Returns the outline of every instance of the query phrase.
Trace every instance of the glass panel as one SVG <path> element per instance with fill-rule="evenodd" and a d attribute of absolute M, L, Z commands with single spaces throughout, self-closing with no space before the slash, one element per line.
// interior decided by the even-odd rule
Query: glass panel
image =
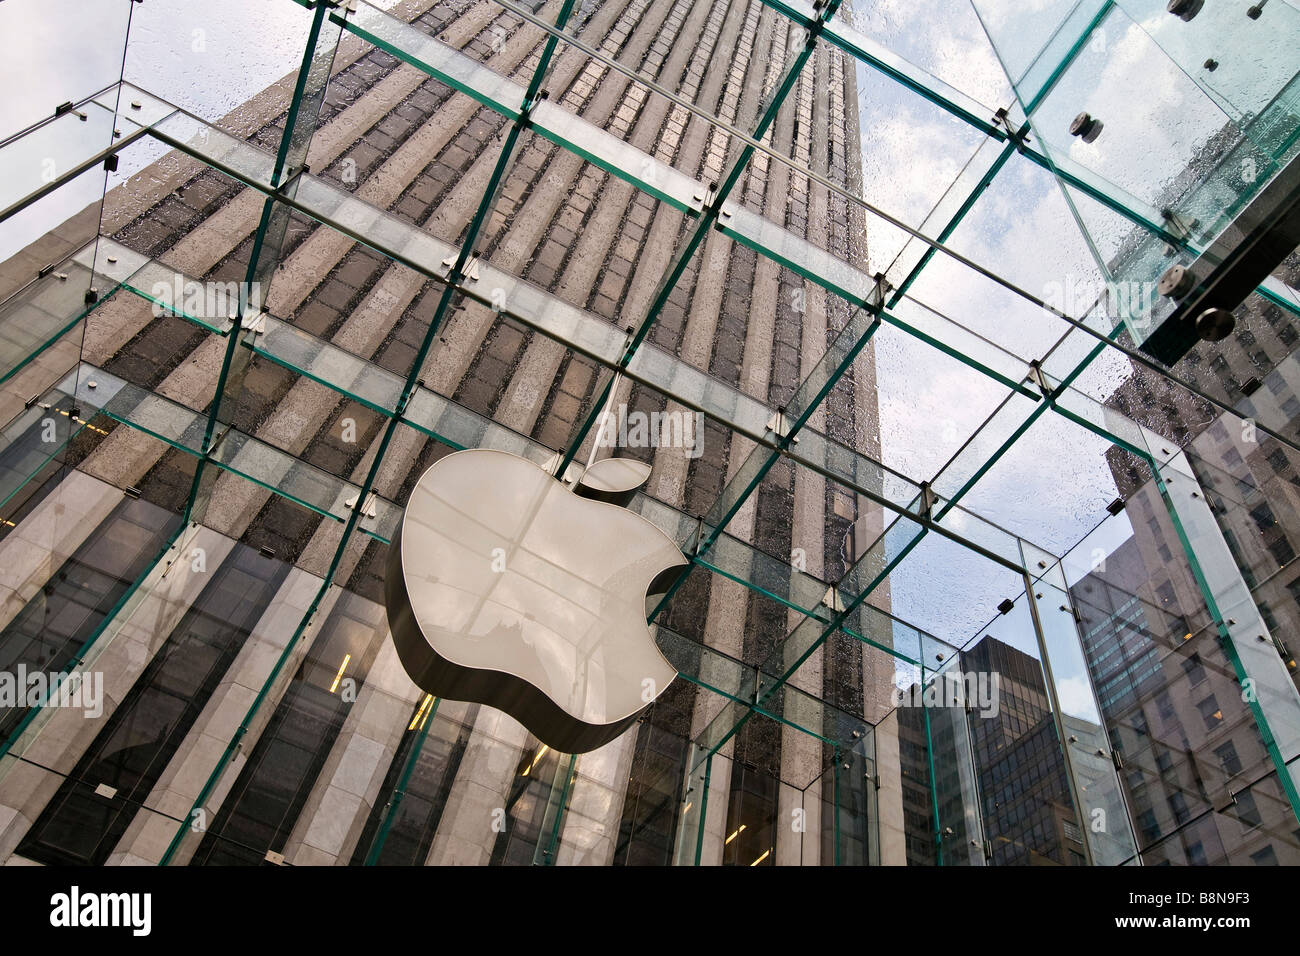
<path fill-rule="evenodd" d="M 13 0 L 0 9 L 0 34 L 24 38 L 24 42 L 12 44 L 8 91 L 0 118 L 0 138 L 7 137 L 51 115 L 57 105 L 70 100 L 75 101 L 120 80 L 131 8 L 122 4 L 99 4 L 88 8 L 77 0 Z M 109 145 L 106 137 L 97 148 Z"/>

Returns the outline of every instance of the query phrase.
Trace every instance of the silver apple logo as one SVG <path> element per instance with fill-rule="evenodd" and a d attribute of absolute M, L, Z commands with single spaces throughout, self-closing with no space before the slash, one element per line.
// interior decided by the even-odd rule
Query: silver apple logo
<path fill-rule="evenodd" d="M 581 753 L 597 748 L 623 733 L 677 675 L 656 647 L 646 621 L 648 605 L 686 565 L 675 543 L 646 519 L 621 507 L 649 475 L 649 466 L 628 459 L 606 459 L 592 465 L 572 490 L 530 461 L 505 452 L 475 448 L 450 454 L 430 467 L 416 484 L 389 552 L 385 586 L 389 626 L 404 668 L 419 688 L 436 696 L 491 705 L 515 717 L 545 744 L 562 753 Z"/>

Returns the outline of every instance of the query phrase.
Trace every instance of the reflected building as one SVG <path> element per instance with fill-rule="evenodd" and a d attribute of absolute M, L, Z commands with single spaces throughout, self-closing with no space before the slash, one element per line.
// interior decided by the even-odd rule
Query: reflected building
<path fill-rule="evenodd" d="M 984 715 L 973 703 L 965 707 L 899 707 L 904 806 L 908 821 L 908 862 L 929 866 L 937 862 L 935 831 L 942 833 L 943 865 L 962 865 L 986 860 L 991 865 L 1082 865 L 1085 861 L 1083 838 L 1070 795 L 1066 769 L 1040 660 L 988 635 L 960 655 L 963 673 L 998 676 L 997 710 Z M 978 803 L 982 834 L 966 809 L 972 798 Z M 932 799 L 931 772 L 936 776 L 932 789 L 938 796 L 937 811 Z M 931 747 L 937 759 L 931 767 Z"/>
<path fill-rule="evenodd" d="M 1132 492 L 1126 505 L 1135 534 L 1070 589 L 1079 616 L 1083 650 L 1112 746 L 1143 863 L 1190 865 L 1293 863 L 1300 861 L 1300 830 L 1278 785 L 1259 732 L 1188 569 L 1180 561 L 1163 558 L 1163 550 L 1178 543 L 1159 497 L 1150 485 Z"/>

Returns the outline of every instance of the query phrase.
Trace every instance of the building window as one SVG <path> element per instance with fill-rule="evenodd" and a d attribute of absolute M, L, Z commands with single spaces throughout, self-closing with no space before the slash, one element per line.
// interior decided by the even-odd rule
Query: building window
<path fill-rule="evenodd" d="M 1159 716 L 1166 721 L 1173 719 L 1175 715 L 1175 710 L 1168 692 L 1161 692 L 1156 699 Z"/>
<path fill-rule="evenodd" d="M 103 865 L 174 756 L 288 573 L 290 567 L 240 543 L 214 575 L 111 716 L 19 846 L 19 854 L 45 864 Z"/>
<path fill-rule="evenodd" d="M 1211 731 L 1218 728 L 1223 723 L 1223 714 L 1213 694 L 1197 705 L 1207 729 Z"/>
<path fill-rule="evenodd" d="M 1160 839 L 1162 833 L 1153 810 L 1146 810 L 1139 815 L 1136 821 L 1140 835 L 1145 843 L 1149 845 Z"/>
<path fill-rule="evenodd" d="M 1213 750 L 1219 761 L 1221 769 L 1230 777 L 1242 771 L 1242 765 L 1238 754 L 1232 742 L 1228 742 Z"/>
<path fill-rule="evenodd" d="M 1182 661 L 1182 666 L 1191 686 L 1196 686 L 1203 682 L 1206 678 L 1205 670 L 1198 653 L 1194 653 Z"/>
<path fill-rule="evenodd" d="M 1278 862 L 1274 848 L 1270 845 L 1256 852 L 1251 854 L 1251 858 L 1255 865 L 1260 866 L 1277 866 Z"/>
<path fill-rule="evenodd" d="M 1276 525 L 1276 518 L 1271 508 L 1267 502 L 1262 502 L 1250 511 L 1250 515 L 1256 524 L 1258 529 L 1262 532 Z"/>
<path fill-rule="evenodd" d="M 1294 559 L 1295 553 L 1286 536 L 1280 536 L 1268 545 L 1268 549 L 1279 567 L 1285 566 Z"/>
<path fill-rule="evenodd" d="M 1181 825 L 1187 821 L 1190 817 L 1190 812 L 1187 806 L 1186 800 L 1181 792 L 1175 792 L 1169 796 L 1167 801 L 1176 822 Z"/>
<path fill-rule="evenodd" d="M 1235 795 L 1236 805 L 1236 816 L 1248 829 L 1262 825 L 1262 819 L 1252 793 L 1246 791 Z"/>
<path fill-rule="evenodd" d="M 1273 613 L 1268 603 L 1263 601 L 1259 601 L 1257 606 L 1262 619 L 1269 630 L 1274 632 L 1278 630 L 1279 626 Z"/>

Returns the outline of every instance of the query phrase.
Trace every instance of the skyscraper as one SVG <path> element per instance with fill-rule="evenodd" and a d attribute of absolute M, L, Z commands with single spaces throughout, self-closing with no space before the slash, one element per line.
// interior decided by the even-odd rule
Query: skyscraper
<path fill-rule="evenodd" d="M 33 862 L 358 863 L 669 862 L 684 805 L 690 743 L 715 715 L 695 684 L 679 679 L 623 739 L 578 760 L 549 751 L 511 719 L 482 707 L 428 699 L 399 670 L 381 607 L 385 541 L 360 534 L 335 558 L 340 514 L 319 504 L 341 480 L 360 484 L 385 432 L 372 384 L 406 375 L 439 308 L 443 285 L 285 206 L 278 265 L 256 290 L 272 327 L 226 386 L 231 469 L 206 478 L 181 435 L 143 425 L 149 405 L 199 421 L 220 371 L 235 299 L 211 301 L 257 271 L 259 194 L 223 172 L 170 154 L 106 195 L 98 227 L 100 262 L 148 257 L 159 283 L 110 298 L 91 313 L 79 354 L 125 410 L 80 429 L 57 460 L 7 504 L 3 548 L 30 549 L 29 527 L 57 527 L 43 560 L 5 602 L 4 659 L 60 669 L 92 643 L 111 690 L 104 715 L 63 738 L 56 713 L 33 745 L 39 752 L 0 783 L 10 815 L 0 850 Z M 775 408 L 785 405 L 851 310 L 793 272 L 712 230 L 661 303 L 655 290 L 691 225 L 676 209 L 526 129 L 475 244 L 475 257 L 623 330 L 657 309 L 649 342 Z M 343 34 L 303 167 L 336 189 L 448 243 L 464 239 L 510 127 L 504 117 L 382 48 Z M 762 3 L 631 3 L 574 5 L 565 31 L 741 129 L 753 129 L 805 31 Z M 535 448 L 564 452 L 609 385 L 597 363 L 468 298 L 457 297 L 419 369 L 419 388 L 455 401 L 444 417 L 511 428 Z M 709 813 L 745 835 L 709 848 L 734 863 L 818 862 L 824 850 L 818 789 L 829 751 L 805 733 L 774 722 L 750 722 L 713 762 Z M 568 49 L 557 54 L 543 83 L 547 99 L 688 176 L 717 185 L 740 150 L 731 136 L 599 61 Z M 729 530 L 828 579 L 844 572 L 843 539 L 853 522 L 880 525 L 855 495 L 778 463 Z M 762 141 L 841 186 L 859 181 L 854 66 L 840 50 L 817 48 Z M 527 83 L 546 51 L 543 31 L 490 2 L 407 0 L 393 14 L 459 58 Z M 864 219 L 838 195 L 760 154 L 745 168 L 732 197 L 844 260 L 865 266 Z M 745 662 L 761 660 L 787 629 L 792 611 L 728 580 L 693 575 L 662 619 L 683 637 Z M 616 448 L 654 464 L 649 498 L 690 515 L 707 513 L 749 454 L 747 442 L 709 424 L 685 446 Z M 798 679 L 801 689 L 858 713 L 885 713 L 889 683 L 852 644 L 840 644 Z M 813 422 L 831 436 L 878 454 L 870 349 L 864 351 Z M 385 451 L 374 492 L 400 506 L 423 469 L 455 447 L 442 426 L 400 430 Z M 291 117 L 292 75 L 216 124 L 269 162 Z M 660 393 L 624 378 L 607 406 L 615 416 L 673 412 Z M 841 837 L 867 858 L 866 807 Z M 294 630 L 322 576 L 335 581 L 305 628 Z M 788 826 L 790 800 L 809 801 L 809 827 Z M 11 708 L 4 726 L 16 738 L 33 709 Z M 58 409 L 80 424 L 73 395 Z M 562 3 L 530 10 L 554 21 Z M 275 487 L 261 477 L 266 463 L 284 481 Z M 40 388 L 59 384 L 51 367 Z"/>

